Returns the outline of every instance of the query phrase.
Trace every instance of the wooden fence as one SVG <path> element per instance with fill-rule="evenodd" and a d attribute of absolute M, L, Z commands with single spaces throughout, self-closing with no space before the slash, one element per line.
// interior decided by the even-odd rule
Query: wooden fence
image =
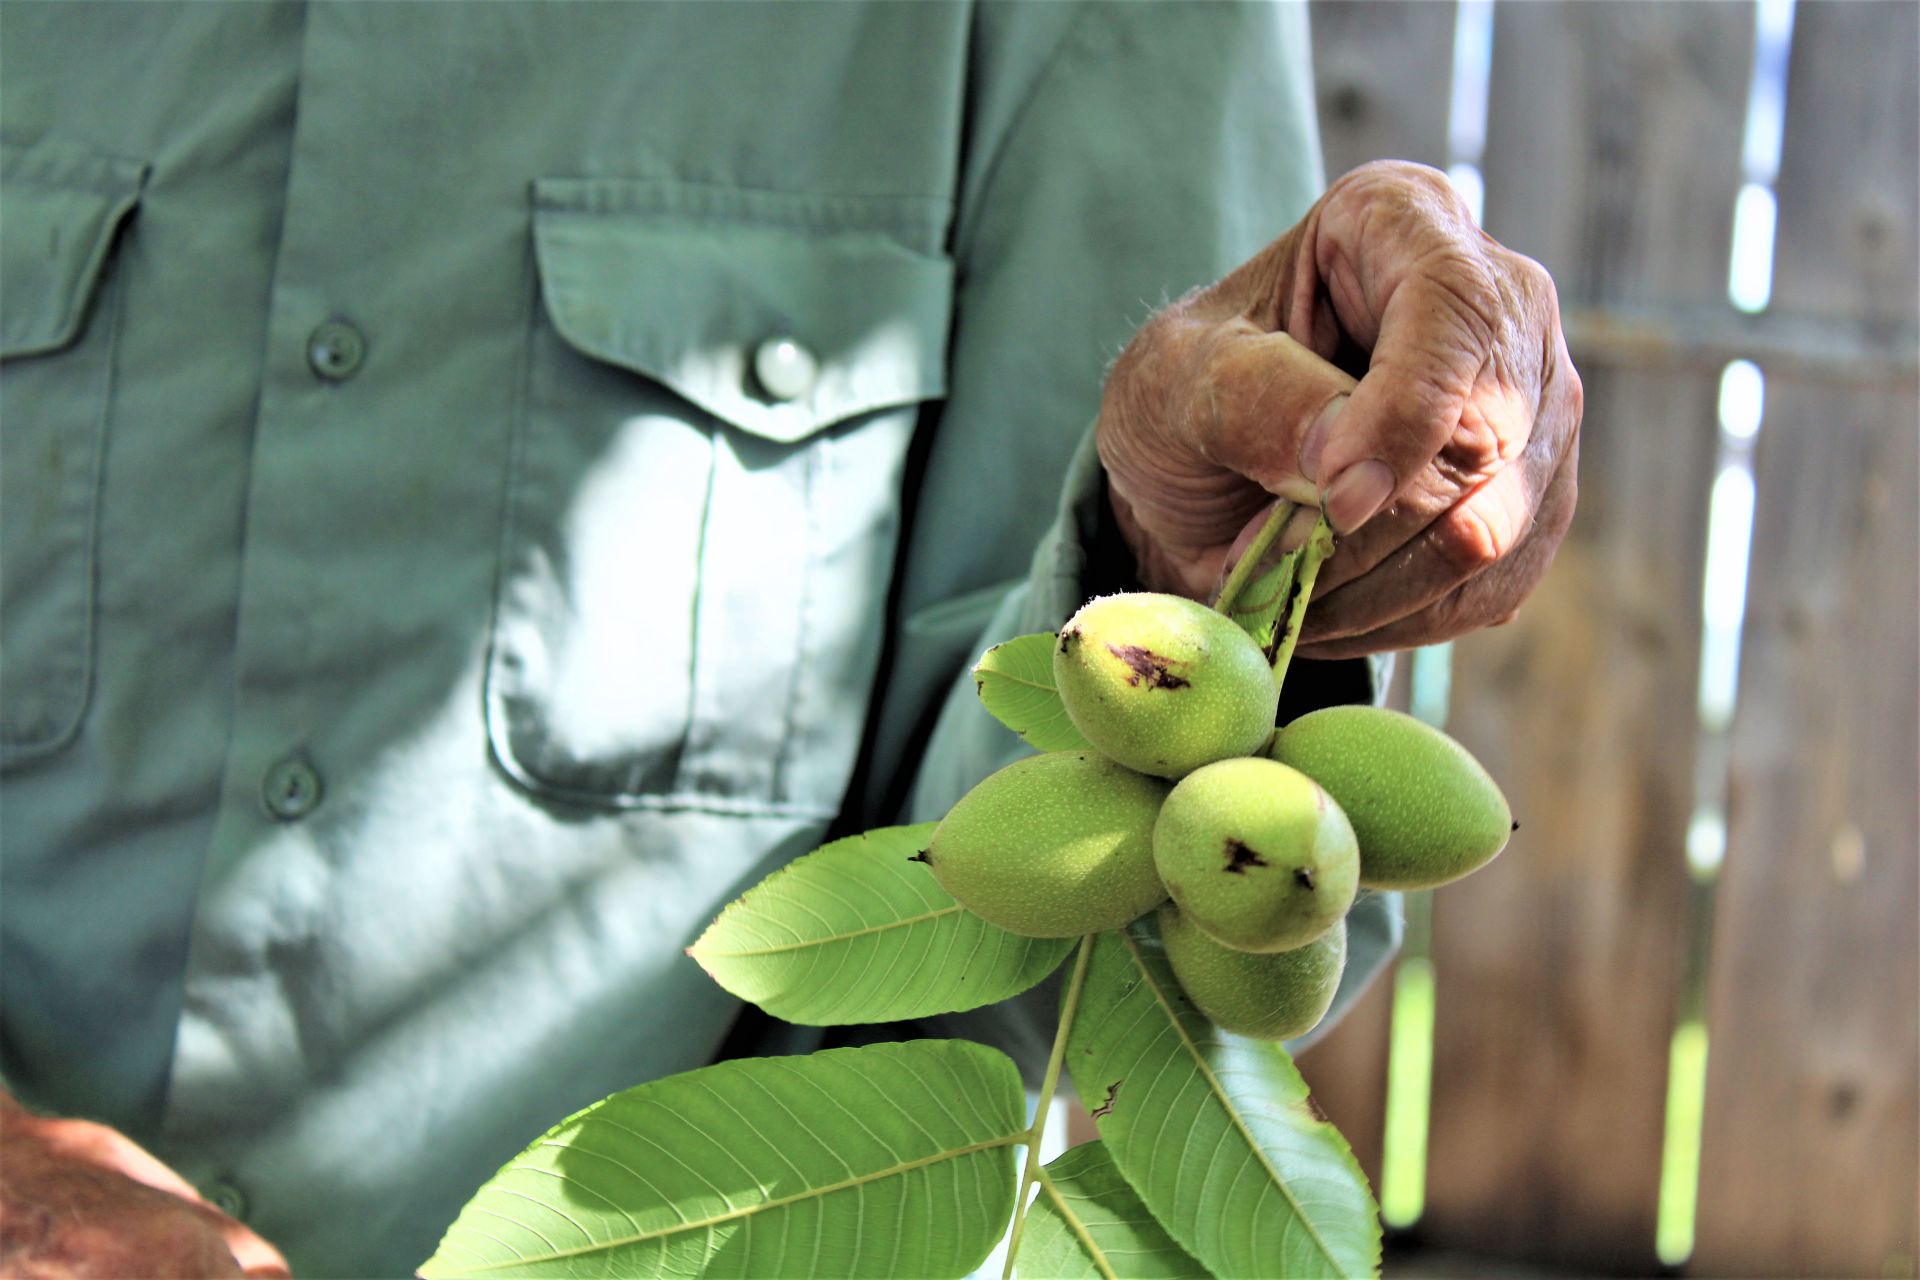
<path fill-rule="evenodd" d="M 1435 1007 L 1422 1243 L 1612 1275 L 1653 1274 L 1671 1041 L 1683 1014 L 1704 1017 L 1708 1048 L 1695 1247 L 1685 1269 L 1701 1276 L 1913 1275 L 1920 1218 L 1920 801 L 1920 532 L 1917 209 L 1920 7 L 1802 2 L 1793 10 L 1770 302 L 1756 315 L 1728 303 L 1729 256 L 1754 60 L 1753 3 L 1496 4 L 1483 157 L 1485 227 L 1554 273 L 1586 392 L 1579 515 L 1547 579 L 1516 621 L 1455 645 L 1449 727 L 1502 779 L 1523 826 L 1499 861 L 1431 901 Z M 1321 115 L 1330 174 L 1384 155 L 1446 165 L 1456 9 L 1452 3 L 1313 3 Z M 1723 455 L 1718 411 L 1723 367 L 1745 357 L 1765 374 L 1765 415 L 1752 454 L 1755 500 L 1737 700 L 1729 725 L 1704 727 L 1698 710 L 1707 511 Z M 1378 1184 L 1392 992 L 1385 981 L 1301 1065 Z M 1688 829 L 1701 794 L 1725 794 L 1725 854 L 1716 877 L 1689 874 Z"/>

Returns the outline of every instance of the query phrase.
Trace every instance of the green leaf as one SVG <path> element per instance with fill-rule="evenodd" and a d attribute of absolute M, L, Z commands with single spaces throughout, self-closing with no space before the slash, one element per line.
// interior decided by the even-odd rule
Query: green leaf
<path fill-rule="evenodd" d="M 1140 922 L 1127 931 L 1103 933 L 1096 944 L 1067 1052 L 1073 1078 L 1120 1170 L 1170 1235 L 1200 1262 L 1221 1276 L 1371 1276 L 1379 1268 L 1381 1239 L 1378 1216 L 1365 1179 L 1342 1136 L 1308 1107 L 1305 1084 L 1279 1046 L 1221 1032 L 1193 1007 L 1179 987 L 1152 930 Z"/>
<path fill-rule="evenodd" d="M 990 648 L 973 670 L 981 702 L 996 719 L 1019 734 L 1039 752 L 1088 749 L 1089 744 L 1068 717 L 1053 680 L 1053 653 L 1058 633 L 1047 632 L 1021 636 Z"/>
<path fill-rule="evenodd" d="M 625 1090 L 561 1123 L 501 1170 L 463 1209 L 420 1275 L 885 1277 L 964 1276 L 985 1257 L 1007 1228 L 1014 1197 L 1014 1145 L 1026 1137 L 1025 1099 L 1014 1064 L 999 1052 L 965 1041 L 926 1040 L 723 1063 Z"/>
<path fill-rule="evenodd" d="M 1136 1280 L 1205 1280 L 1211 1274 L 1180 1248 L 1153 1217 L 1123 1176 L 1103 1142 L 1089 1142 L 1071 1149 L 1044 1168 L 1040 1178 L 1041 1195 L 1030 1208 L 1017 1262 L 1018 1274 L 1038 1280 L 1079 1280 L 1083 1277 Z"/>
<path fill-rule="evenodd" d="M 1295 571 L 1299 558 L 1298 552 L 1289 553 L 1254 579 L 1239 595 L 1227 615 L 1250 635 L 1271 661 L 1281 623 L 1291 602 L 1295 583 Z"/>
<path fill-rule="evenodd" d="M 973 1008 L 1023 992 L 1057 967 L 1076 939 L 1033 939 L 1010 933 L 972 914 L 943 889 L 918 859 L 937 823 L 880 829 L 828 844 L 771 875 L 725 909 L 688 951 L 728 991 L 787 1021 L 816 1025 L 895 1021 Z"/>

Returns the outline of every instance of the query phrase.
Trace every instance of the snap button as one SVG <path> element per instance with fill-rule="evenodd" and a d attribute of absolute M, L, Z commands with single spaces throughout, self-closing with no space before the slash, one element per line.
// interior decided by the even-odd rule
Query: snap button
<path fill-rule="evenodd" d="M 237 1221 L 246 1220 L 249 1207 L 247 1198 L 242 1190 L 231 1182 L 223 1180 L 206 1189 L 206 1198 L 216 1209 Z"/>
<path fill-rule="evenodd" d="M 343 320 L 329 320 L 318 325 L 309 336 L 307 350 L 310 367 L 317 376 L 330 381 L 342 381 L 353 376 L 362 365 L 366 350 L 365 338 L 355 326 Z"/>
<path fill-rule="evenodd" d="M 818 374 L 818 363 L 812 352 L 791 337 L 781 336 L 761 342 L 755 350 L 753 359 L 756 378 L 769 398 L 779 401 L 790 401 L 803 397 L 812 389 Z"/>
<path fill-rule="evenodd" d="M 299 758 L 286 758 L 273 765 L 265 774 L 262 785 L 262 794 L 265 807 L 272 816 L 285 821 L 297 820 L 312 812 L 320 802 L 322 791 L 321 778 L 312 766 Z"/>

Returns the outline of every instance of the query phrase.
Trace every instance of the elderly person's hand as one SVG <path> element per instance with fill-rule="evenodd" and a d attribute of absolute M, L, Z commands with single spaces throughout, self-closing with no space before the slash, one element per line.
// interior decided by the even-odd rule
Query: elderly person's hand
<path fill-rule="evenodd" d="M 210 1205 L 178 1174 L 119 1132 L 89 1121 L 34 1115 L 0 1091 L 0 1276 L 10 1280 L 83 1280 L 88 1277 L 287 1277 L 285 1259 L 261 1237 Z"/>
<path fill-rule="evenodd" d="M 1324 508 L 1340 540 L 1323 571 L 1298 653 L 1328 659 L 1435 642 L 1507 620 L 1542 576 L 1573 515 L 1581 387 L 1563 342 L 1553 282 L 1537 263 L 1504 249 L 1479 230 L 1443 175 L 1422 166 L 1383 161 L 1338 179 L 1299 224 L 1234 273 L 1154 316 L 1123 353 L 1106 385 L 1097 437 L 1114 513 L 1148 587 L 1205 598 L 1277 496 Z M 1336 364 L 1364 371 L 1357 383 Z"/>

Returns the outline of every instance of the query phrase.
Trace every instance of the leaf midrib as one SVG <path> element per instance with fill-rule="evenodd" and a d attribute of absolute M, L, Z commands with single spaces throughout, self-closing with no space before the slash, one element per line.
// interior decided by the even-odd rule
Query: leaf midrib
<path fill-rule="evenodd" d="M 1108 1264 L 1104 1254 L 1079 1216 L 1074 1212 L 1058 1189 L 1052 1177 L 1042 1168 L 1037 1177 L 1039 1184 L 1058 1210 L 1069 1228 L 1080 1241 L 1094 1265 L 1107 1280 L 1118 1280 L 1117 1272 Z"/>
<path fill-rule="evenodd" d="M 1338 1272 L 1341 1264 L 1321 1235 L 1265 1152 L 1241 1118 L 1237 1107 L 1224 1090 L 1178 1016 L 1142 955 L 1135 940 L 1123 929 L 1117 934 L 1128 948 L 1139 971 L 1194 1061 L 1197 1068 L 1252 1152 L 1267 1171 L 1271 1181 L 1292 1208 L 1297 1219 L 1332 1267 Z"/>
<path fill-rule="evenodd" d="M 700 948 L 696 943 L 687 953 L 697 959 L 706 958 L 725 959 L 754 957 L 803 950 L 905 927 L 950 915 L 965 910 L 959 903 L 910 917 L 900 918 L 850 931 L 830 934 L 767 947 L 728 951 L 719 951 Z"/>
<path fill-rule="evenodd" d="M 982 675 L 999 678 L 1024 687 L 1057 693 L 1057 686 L 1049 681 L 1044 682 L 1019 676 L 1003 669 L 983 669 Z"/>
<path fill-rule="evenodd" d="M 700 1219 L 680 1222 L 662 1228 L 550 1253 L 519 1257 L 470 1269 L 475 1273 L 505 1270 L 617 1249 L 689 1231 L 698 1230 L 861 1186 L 942 1162 L 1022 1142 L 1031 1135 L 1023 1129 L 994 1139 L 944 1151 L 827 1185 Z"/>

